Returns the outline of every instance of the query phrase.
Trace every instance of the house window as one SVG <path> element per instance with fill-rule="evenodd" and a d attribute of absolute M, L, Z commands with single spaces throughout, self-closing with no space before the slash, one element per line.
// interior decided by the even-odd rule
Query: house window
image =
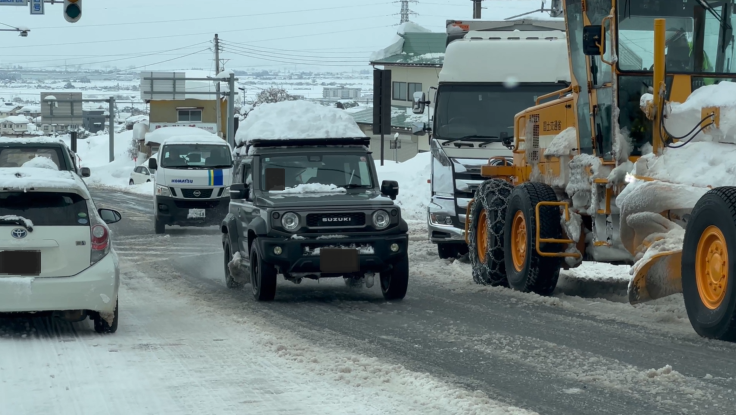
<path fill-rule="evenodd" d="M 406 101 L 407 99 L 407 83 L 403 82 L 393 82 L 393 100 Z"/>
<path fill-rule="evenodd" d="M 191 109 L 183 110 L 179 109 L 178 112 L 178 122 L 202 122 L 202 109 Z"/>
<path fill-rule="evenodd" d="M 408 83 L 408 91 L 409 95 L 408 96 L 408 100 L 413 100 L 414 94 L 416 92 L 422 92 L 422 84 L 420 83 Z"/>

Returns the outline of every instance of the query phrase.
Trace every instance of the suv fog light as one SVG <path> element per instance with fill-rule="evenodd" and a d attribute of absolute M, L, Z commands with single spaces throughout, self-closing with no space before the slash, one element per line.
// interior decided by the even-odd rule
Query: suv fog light
<path fill-rule="evenodd" d="M 399 245 L 395 243 L 392 243 L 390 247 L 391 251 L 394 252 L 398 252 L 399 250 Z"/>
<path fill-rule="evenodd" d="M 275 255 L 281 255 L 282 253 L 283 252 L 281 247 L 277 246 L 275 247 L 274 247 L 273 251 Z"/>

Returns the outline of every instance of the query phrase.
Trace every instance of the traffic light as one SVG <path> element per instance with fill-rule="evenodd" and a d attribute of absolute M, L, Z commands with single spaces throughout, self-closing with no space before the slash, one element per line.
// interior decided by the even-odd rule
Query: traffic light
<path fill-rule="evenodd" d="M 64 13 L 64 19 L 71 23 L 74 23 L 80 20 L 82 15 L 82 0 L 64 0 L 64 7 L 63 5 Z"/>

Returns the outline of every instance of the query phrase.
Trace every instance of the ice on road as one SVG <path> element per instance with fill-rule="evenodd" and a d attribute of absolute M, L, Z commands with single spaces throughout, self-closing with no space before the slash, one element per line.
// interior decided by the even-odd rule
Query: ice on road
<path fill-rule="evenodd" d="M 182 284 L 170 282 L 163 288 L 157 276 L 149 276 L 128 266 L 124 275 L 121 296 L 121 324 L 117 334 L 104 336 L 95 334 L 89 322 L 71 324 L 47 318 L 0 318 L 0 414 L 240 414 L 244 413 L 265 414 L 526 414 L 531 413 L 498 404 L 479 392 L 465 391 L 444 384 L 425 374 L 414 373 L 402 367 L 325 345 L 310 344 L 273 324 L 236 309 L 229 313 L 211 307 L 207 299 L 198 299 Z"/>

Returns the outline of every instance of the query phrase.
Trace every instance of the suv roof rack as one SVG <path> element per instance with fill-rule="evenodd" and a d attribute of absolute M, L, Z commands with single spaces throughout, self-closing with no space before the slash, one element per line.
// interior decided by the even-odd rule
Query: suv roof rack
<path fill-rule="evenodd" d="M 337 145 L 342 146 L 349 145 L 370 146 L 370 137 L 347 137 L 345 138 L 331 138 L 287 139 L 254 139 L 249 142 L 250 146 L 258 148 L 269 147 L 281 147 L 304 146 L 312 146 Z"/>

